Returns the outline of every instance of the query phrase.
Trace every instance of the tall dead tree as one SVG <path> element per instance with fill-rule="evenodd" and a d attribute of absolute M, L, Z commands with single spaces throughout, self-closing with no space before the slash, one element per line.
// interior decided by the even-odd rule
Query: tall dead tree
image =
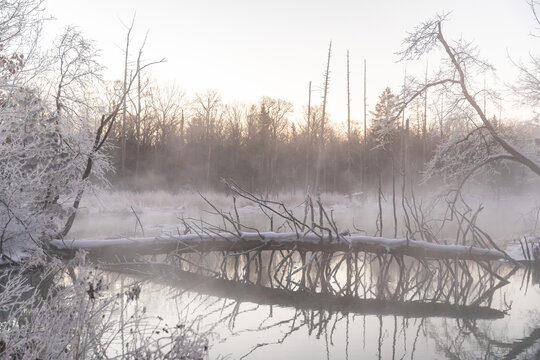
<path fill-rule="evenodd" d="M 347 163 L 347 173 L 348 189 L 350 195 L 351 193 L 351 181 L 352 183 L 351 174 L 352 159 L 351 148 L 351 126 L 350 105 L 351 101 L 350 96 L 350 71 L 349 54 L 349 50 L 347 50 L 347 152 L 348 156 Z"/>
<path fill-rule="evenodd" d="M 326 113 L 327 97 L 329 85 L 329 78 L 330 72 L 329 68 L 331 55 L 332 42 L 330 41 L 328 52 L 327 64 L 326 67 L 324 85 L 323 101 L 322 110 L 321 128 L 320 139 L 320 143 L 324 146 L 325 125 L 326 119 Z"/>
<path fill-rule="evenodd" d="M 367 176 L 367 162 L 368 158 L 367 151 L 368 146 L 367 145 L 367 95 L 366 91 L 367 87 L 367 70 L 366 59 L 364 59 L 364 67 L 363 86 L 363 90 L 364 94 L 363 99 L 363 155 L 364 153 L 363 160 L 362 175 L 364 184 Z"/>
<path fill-rule="evenodd" d="M 351 126 L 350 107 L 350 71 L 349 54 L 349 50 L 347 50 L 347 138 L 350 148 L 351 136 Z"/>
<path fill-rule="evenodd" d="M 427 130 L 427 96 L 428 88 L 426 87 L 424 91 L 424 105 L 422 123 L 422 163 L 425 163 L 427 158 L 426 152 Z M 424 83 L 426 85 L 427 85 L 428 79 L 428 63 L 426 62 L 425 76 Z"/>
<path fill-rule="evenodd" d="M 330 41 L 329 45 L 327 62 L 324 80 L 323 102 L 322 107 L 322 114 L 320 128 L 319 151 L 317 165 L 316 184 L 316 188 L 319 189 L 322 166 L 324 151 L 325 126 L 326 118 L 326 113 L 327 97 L 329 85 L 329 78 L 330 72 L 329 67 L 330 63 L 331 55 L 332 42 Z"/>
<path fill-rule="evenodd" d="M 312 134 L 311 111 L 311 92 L 312 94 L 311 86 L 313 82 L 309 81 L 308 94 L 308 98 L 307 121 L 307 129 L 308 143 L 308 147 L 306 153 L 306 183 L 305 187 L 307 192 L 310 181 L 309 182 L 310 174 L 309 170 L 310 164 L 310 156 L 312 145 Z"/>
<path fill-rule="evenodd" d="M 139 171 L 140 154 L 141 136 L 141 112 L 142 114 L 141 97 L 142 89 L 141 85 L 140 56 L 137 60 L 137 96 L 136 119 L 136 143 L 135 166 L 135 174 L 138 175 Z M 125 142 L 124 140 L 123 159 L 123 165 L 125 160 Z M 124 112 L 126 112 L 124 104 Z M 125 114 L 122 115 L 125 116 Z"/>
<path fill-rule="evenodd" d="M 127 126 L 126 122 L 127 106 L 126 102 L 127 98 L 124 96 L 122 113 L 121 134 L 121 173 L 124 174 L 125 173 L 126 153 L 126 148 Z M 135 17 L 133 17 L 132 21 L 128 29 L 126 37 L 126 42 L 124 64 L 124 72 L 123 89 L 123 93 L 126 93 L 128 86 L 128 67 L 129 51 L 131 36 L 131 32 L 134 25 Z"/>

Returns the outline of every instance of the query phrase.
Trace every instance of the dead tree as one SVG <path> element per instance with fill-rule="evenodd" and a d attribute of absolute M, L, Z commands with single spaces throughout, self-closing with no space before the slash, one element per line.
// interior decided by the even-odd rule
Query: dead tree
<path fill-rule="evenodd" d="M 349 50 L 347 50 L 347 157 L 348 155 L 347 162 L 347 173 L 349 198 L 351 194 L 351 183 L 352 179 L 351 170 L 352 163 L 351 144 L 351 138 L 352 134 L 350 110 L 351 99 L 350 98 L 350 77 L 349 54 Z"/>
<path fill-rule="evenodd" d="M 362 174 L 363 182 L 365 182 L 367 175 L 367 168 L 368 170 L 367 162 L 368 158 L 367 154 L 368 152 L 367 137 L 367 92 L 366 94 L 367 88 L 367 68 L 366 59 L 364 59 L 364 66 L 363 89 L 364 91 L 363 98 L 363 152 L 364 156 L 363 161 Z"/>
<path fill-rule="evenodd" d="M 328 54 L 326 68 L 324 79 L 323 101 L 322 108 L 322 115 L 320 129 L 319 147 L 317 163 L 317 169 L 315 185 L 316 189 L 319 190 L 320 183 L 321 179 L 321 173 L 323 164 L 324 149 L 325 131 L 326 113 L 327 97 L 329 86 L 329 80 L 330 72 L 329 68 L 331 55 L 332 41 L 329 45 Z M 324 178 L 322 183 L 325 183 Z"/>
<path fill-rule="evenodd" d="M 126 102 L 126 98 L 124 95 L 123 100 L 121 131 L 121 171 L 123 175 L 125 171 L 126 153 L 126 144 L 127 130 L 126 117 L 127 109 Z M 128 90 L 128 68 L 129 50 L 131 38 L 131 32 L 134 26 L 135 16 L 134 16 L 130 25 L 127 29 L 126 40 L 124 67 L 123 94 L 127 94 Z"/>
<path fill-rule="evenodd" d="M 308 139 L 308 143 L 306 153 L 306 177 L 305 188 L 308 189 L 310 182 L 310 157 L 312 145 L 312 136 L 313 130 L 312 132 L 313 125 L 311 119 L 311 97 L 312 91 L 311 86 L 313 82 L 309 81 L 308 94 L 307 122 L 307 131 L 306 129 Z"/>

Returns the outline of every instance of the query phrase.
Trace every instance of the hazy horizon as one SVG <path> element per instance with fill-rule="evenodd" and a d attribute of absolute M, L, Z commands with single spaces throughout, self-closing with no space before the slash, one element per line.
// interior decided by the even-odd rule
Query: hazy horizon
<path fill-rule="evenodd" d="M 350 50 L 351 88 L 351 119 L 363 123 L 363 60 L 367 61 L 367 108 L 372 111 L 383 89 L 389 85 L 396 94 L 402 85 L 404 73 L 423 77 L 427 60 L 398 62 L 399 58 L 395 53 L 401 49 L 404 36 L 420 22 L 446 11 L 451 11 L 450 20 L 444 26 L 449 39 L 463 38 L 474 42 L 482 57 L 495 65 L 497 77 L 487 76 L 485 80 L 487 88 L 504 90 L 504 85 L 513 82 L 517 72 L 509 59 L 526 61 L 536 39 L 530 35 L 534 28 L 534 19 L 526 1 L 476 1 L 472 4 L 464 1 L 354 2 L 297 1 L 293 2 L 221 1 L 95 1 L 90 3 L 50 0 L 45 3 L 46 13 L 55 18 L 45 24 L 44 34 L 46 41 L 53 41 L 67 25 L 75 25 L 101 49 L 102 63 L 107 65 L 105 79 L 122 79 L 126 26 L 136 16 L 131 52 L 134 56 L 148 31 L 144 57 L 149 60 L 167 59 L 166 63 L 152 67 L 149 72 L 161 85 L 175 83 L 189 97 L 209 89 L 218 90 L 225 103 L 257 103 L 262 96 L 285 99 L 295 105 L 293 120 L 298 123 L 301 119 L 303 106 L 307 106 L 309 80 L 313 83 L 312 105 L 322 103 L 322 86 L 329 41 L 332 41 L 331 77 L 328 107 L 331 123 L 340 124 L 346 121 L 346 51 Z M 516 106 L 506 93 L 500 111 L 495 104 L 488 103 L 488 115 L 527 119 L 531 109 Z M 438 61 L 432 61 L 431 71 L 438 66 Z"/>

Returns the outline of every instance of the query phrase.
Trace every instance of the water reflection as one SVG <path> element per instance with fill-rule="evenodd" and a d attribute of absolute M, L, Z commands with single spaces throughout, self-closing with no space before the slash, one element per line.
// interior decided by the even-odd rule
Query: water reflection
<path fill-rule="evenodd" d="M 211 354 L 230 354 L 232 358 L 261 359 L 303 357 L 316 359 L 323 358 L 429 359 L 433 358 L 474 359 L 480 358 L 495 359 L 532 358 L 538 351 L 539 335 L 536 306 L 540 301 L 537 270 L 520 269 L 504 264 L 475 263 L 464 261 L 421 261 L 357 253 L 303 253 L 296 250 L 237 254 L 222 253 L 173 255 L 153 258 L 151 262 L 108 264 L 103 268 L 123 274 L 122 279 L 145 280 L 141 300 L 148 309 L 162 316 L 185 316 L 197 321 L 203 330 L 215 333 Z"/>

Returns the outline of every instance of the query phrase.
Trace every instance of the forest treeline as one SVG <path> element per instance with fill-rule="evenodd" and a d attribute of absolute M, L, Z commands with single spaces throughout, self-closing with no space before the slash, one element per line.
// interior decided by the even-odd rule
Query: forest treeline
<path fill-rule="evenodd" d="M 334 192 L 353 193 L 369 187 L 376 187 L 381 179 L 386 183 L 406 173 L 411 180 L 419 181 L 433 160 L 438 146 L 459 133 L 467 133 L 476 127 L 467 118 L 445 111 L 443 101 L 422 96 L 409 106 L 412 110 L 398 114 L 401 99 L 387 87 L 379 97 L 375 108 L 367 113 L 367 128 L 361 122 L 334 122 L 322 121 L 322 106 L 303 106 L 301 120 L 293 120 L 294 106 L 286 100 L 264 97 L 254 104 L 225 104 L 217 91 L 210 90 L 188 99 L 176 86 L 160 87 L 146 80 L 132 91 L 126 105 L 125 116 L 113 130 L 113 146 L 109 151 L 117 170 L 111 177 L 115 184 L 136 189 L 166 188 L 173 191 L 181 188 L 222 189 L 221 179 L 231 179 L 254 191 L 267 192 L 308 188 Z M 524 125 L 504 123 L 493 116 L 493 123 L 501 133 L 527 131 Z M 497 176 L 498 182 L 510 180 L 507 166 L 500 166 L 495 170 L 508 176 Z M 481 126 L 477 126 L 477 133 L 484 142 L 490 142 Z"/>

